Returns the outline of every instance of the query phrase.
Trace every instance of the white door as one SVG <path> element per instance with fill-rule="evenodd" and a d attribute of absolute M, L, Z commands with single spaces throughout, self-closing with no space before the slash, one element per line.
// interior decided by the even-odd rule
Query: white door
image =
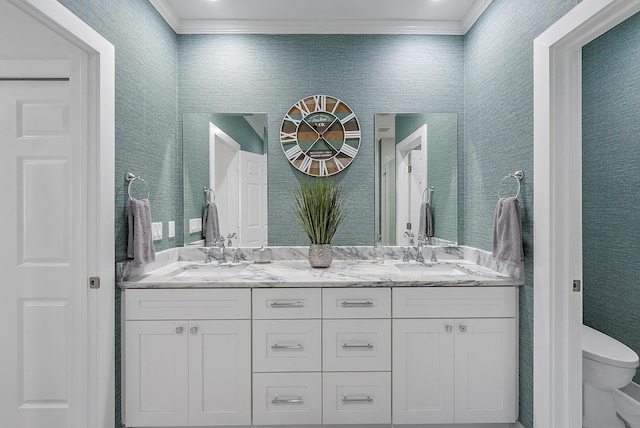
<path fill-rule="evenodd" d="M 189 338 L 189 425 L 196 426 L 251 425 L 251 320 L 216 320 L 212 321 L 190 321 Z"/>
<path fill-rule="evenodd" d="M 85 165 L 87 157 L 82 128 L 81 99 L 77 86 L 69 82 L 71 61 L 34 61 L 30 63 L 3 61 L 1 65 L 29 71 L 34 68 L 41 73 L 50 69 L 52 76 L 60 77 L 61 69 L 66 69 L 66 80 L 32 81 L 0 80 L 0 175 L 3 202 L 0 206 L 0 214 L 4 227 L 0 249 L 0 269 L 3 274 L 2 297 L 0 301 L 0 323 L 3 327 L 2 344 L 0 350 L 0 411 L 2 426 L 24 428 L 81 428 L 87 390 L 87 343 L 86 339 L 87 277 L 87 214 L 85 204 L 87 174 Z"/>
<path fill-rule="evenodd" d="M 126 388 L 125 395 L 124 422 L 126 426 L 186 426 L 189 420 L 188 407 L 189 394 L 188 385 L 189 376 L 188 363 L 188 350 L 189 328 L 187 321 L 157 321 L 127 321 L 125 327 L 125 345 L 124 384 Z"/>
<path fill-rule="evenodd" d="M 214 189 L 216 202 L 219 218 L 220 233 L 225 238 L 234 233 L 238 234 L 239 214 L 239 157 L 240 145 L 210 122 L 210 176 L 212 181 L 209 186 Z"/>
<path fill-rule="evenodd" d="M 497 318 L 493 319 L 465 319 L 455 320 L 455 387 L 456 391 L 455 412 L 455 423 L 463 423 L 516 422 L 518 388 L 516 370 L 517 353 L 516 334 L 515 330 L 516 322 L 515 318 Z"/>
<path fill-rule="evenodd" d="M 393 401 L 392 419 L 394 424 L 419 424 L 452 423 L 454 419 L 454 344 L 453 321 L 440 319 L 393 319 L 392 393 Z"/>
<path fill-rule="evenodd" d="M 240 247 L 259 247 L 267 244 L 267 164 L 266 155 L 261 155 L 244 151 L 239 151 L 240 167 L 240 218 L 238 238 Z"/>
<path fill-rule="evenodd" d="M 416 238 L 419 225 L 419 217 L 422 194 L 427 185 L 426 179 L 427 167 L 427 128 L 425 124 L 396 145 L 396 245 L 409 245 L 409 240 L 403 234 L 410 229 Z"/>

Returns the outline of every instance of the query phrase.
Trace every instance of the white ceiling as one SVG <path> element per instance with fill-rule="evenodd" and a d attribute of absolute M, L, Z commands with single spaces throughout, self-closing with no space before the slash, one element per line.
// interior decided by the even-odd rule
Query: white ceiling
<path fill-rule="evenodd" d="M 465 34 L 492 0 L 149 0 L 176 32 L 182 34 L 451 34 L 458 35 Z"/>

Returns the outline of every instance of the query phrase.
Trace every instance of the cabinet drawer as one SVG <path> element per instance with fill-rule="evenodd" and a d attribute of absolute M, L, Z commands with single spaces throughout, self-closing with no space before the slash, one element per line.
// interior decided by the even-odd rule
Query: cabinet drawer
<path fill-rule="evenodd" d="M 321 320 L 261 320 L 253 322 L 253 372 L 315 371 L 321 371 Z"/>
<path fill-rule="evenodd" d="M 166 320 L 185 319 L 251 319 L 251 289 L 245 289 L 141 289 L 127 289 L 124 294 L 125 306 L 124 310 L 125 320 L 147 320 L 162 319 Z"/>
<path fill-rule="evenodd" d="M 434 287 L 430 288 L 393 288 L 393 318 L 471 318 L 494 317 L 515 317 L 517 305 L 517 287 Z"/>
<path fill-rule="evenodd" d="M 323 371 L 391 371 L 391 319 L 372 319 L 360 320 L 353 319 L 349 320 L 323 320 Z"/>
<path fill-rule="evenodd" d="M 307 289 L 253 289 L 253 319 L 288 319 L 311 318 L 321 318 L 321 290 L 318 288 L 311 288 Z"/>
<path fill-rule="evenodd" d="M 390 318 L 391 314 L 391 293 L 390 288 L 338 288 L 334 289 L 322 289 L 323 307 L 323 318 Z"/>
<path fill-rule="evenodd" d="M 378 372 L 374 373 L 364 372 L 356 373 L 323 373 L 323 424 L 391 424 L 391 372 Z"/>
<path fill-rule="evenodd" d="M 260 425 L 322 424 L 322 418 L 321 373 L 255 373 L 253 377 L 253 425 Z"/>

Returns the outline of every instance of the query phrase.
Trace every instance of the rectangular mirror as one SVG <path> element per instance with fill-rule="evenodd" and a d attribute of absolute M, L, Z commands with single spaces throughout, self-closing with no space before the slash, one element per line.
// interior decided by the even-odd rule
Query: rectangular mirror
<path fill-rule="evenodd" d="M 214 203 L 218 214 L 219 232 L 228 246 L 259 247 L 267 244 L 267 115 L 256 113 L 185 113 L 183 117 L 183 182 L 184 212 L 184 245 L 204 245 L 202 217 L 207 203 Z"/>
<path fill-rule="evenodd" d="M 457 163 L 457 113 L 380 113 L 375 115 L 375 152 L 374 156 L 375 170 L 375 223 L 376 237 L 380 236 L 384 245 L 408 245 L 417 243 L 421 221 L 428 225 L 426 216 L 431 218 L 429 244 L 446 244 L 458 242 L 457 187 L 458 180 Z M 429 229 L 423 225 L 423 231 Z"/>

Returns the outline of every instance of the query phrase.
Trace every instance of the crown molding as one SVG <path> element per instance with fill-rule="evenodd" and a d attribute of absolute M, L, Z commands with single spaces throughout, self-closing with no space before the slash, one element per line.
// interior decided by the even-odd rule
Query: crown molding
<path fill-rule="evenodd" d="M 476 1 L 461 21 L 461 25 L 465 35 L 475 23 L 490 4 L 491 4 L 492 0 L 484 0 L 480 1 Z"/>
<path fill-rule="evenodd" d="M 462 25 L 456 21 L 429 22 L 425 21 L 357 20 L 183 20 L 180 25 L 178 33 L 183 34 L 437 34 L 460 35 L 464 34 Z"/>
<path fill-rule="evenodd" d="M 178 16 L 170 5 L 164 0 L 149 0 L 150 2 L 163 18 L 167 23 L 176 33 L 180 33 L 180 28 L 182 20 Z"/>
<path fill-rule="evenodd" d="M 181 20 L 176 14 L 166 0 L 148 0 L 177 34 L 419 34 L 442 35 L 464 35 L 470 29 L 492 0 L 477 1 L 461 21 L 384 20 L 199 20 L 195 19 Z"/>

